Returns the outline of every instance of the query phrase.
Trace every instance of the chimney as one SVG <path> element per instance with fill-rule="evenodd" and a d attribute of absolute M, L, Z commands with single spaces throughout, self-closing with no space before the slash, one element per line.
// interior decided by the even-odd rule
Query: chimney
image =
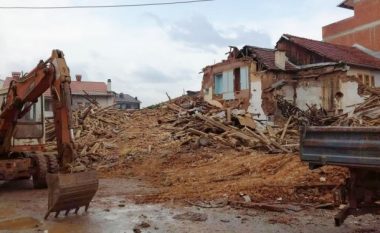
<path fill-rule="evenodd" d="M 76 77 L 76 81 L 81 82 L 82 78 L 82 75 L 78 74 L 74 77 Z"/>
<path fill-rule="evenodd" d="M 111 83 L 111 79 L 108 79 L 107 82 L 107 91 L 110 92 L 112 91 Z"/>
<path fill-rule="evenodd" d="M 277 50 L 275 52 L 275 64 L 279 69 L 283 70 L 287 69 L 284 67 L 286 67 L 286 63 L 287 59 L 285 51 L 281 51 Z"/>
<path fill-rule="evenodd" d="M 12 79 L 16 80 L 20 79 L 21 75 L 21 72 L 12 72 Z"/>

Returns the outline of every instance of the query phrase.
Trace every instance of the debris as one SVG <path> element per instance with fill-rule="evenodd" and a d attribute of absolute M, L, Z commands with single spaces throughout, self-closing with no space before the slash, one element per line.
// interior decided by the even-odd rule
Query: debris
<path fill-rule="evenodd" d="M 314 208 L 319 209 L 333 209 L 334 207 L 334 203 L 328 203 L 324 204 L 321 204 L 314 206 Z"/>
<path fill-rule="evenodd" d="M 93 105 L 83 121 L 79 120 L 89 108 L 80 109 L 73 112 L 74 132 L 78 155 L 74 165 L 81 169 L 86 167 L 97 169 L 99 174 L 104 177 L 140 177 L 160 190 L 150 195 L 131 195 L 140 203 L 176 200 L 187 200 L 189 204 L 204 208 L 218 208 L 226 206 L 230 202 L 236 201 L 245 203 L 250 199 L 260 203 L 276 200 L 280 195 L 283 199 L 283 203 L 295 202 L 330 203 L 334 201 L 333 190 L 347 179 L 347 170 L 334 167 L 324 167 L 323 173 L 311 172 L 294 153 L 298 150 L 299 135 L 298 130 L 300 118 L 296 116 L 284 118 L 284 124 L 266 125 L 254 120 L 249 113 L 236 109 L 231 110 L 231 122 L 227 121 L 225 110 L 208 104 L 201 96 L 183 96 L 147 109 L 132 111 L 109 108 L 99 108 Z M 49 142 L 46 148 L 49 152 L 56 150 L 55 142 Z M 321 173 L 330 183 L 320 181 Z M 46 129 L 51 129 L 49 121 Z M 241 191 L 246 198 L 240 196 Z M 54 136 L 54 130 L 49 132 Z M 217 117 L 217 113 L 224 113 Z M 284 131 L 286 135 L 281 139 Z M 288 127 L 284 125 L 289 121 Z"/>
<path fill-rule="evenodd" d="M 246 203 L 252 202 L 250 196 L 242 193 L 240 193 L 240 195 L 244 200 Z"/>
<path fill-rule="evenodd" d="M 326 182 L 327 181 L 325 177 L 320 177 L 320 181 L 322 182 Z"/>
<path fill-rule="evenodd" d="M 185 212 L 187 213 L 175 215 L 173 218 L 173 219 L 180 220 L 187 220 L 197 222 L 195 221 L 201 222 L 206 221 L 208 218 L 206 214 L 190 212 Z"/>
<path fill-rule="evenodd" d="M 148 223 L 144 221 L 142 222 L 138 225 L 137 226 L 137 227 L 142 228 L 149 228 L 151 225 Z"/>
<path fill-rule="evenodd" d="M 260 209 L 277 212 L 284 212 L 288 210 L 295 211 L 293 212 L 298 212 L 302 210 L 302 208 L 300 207 L 288 204 L 276 204 L 260 203 L 256 203 L 250 202 L 252 203 L 242 202 L 238 202 L 232 201 L 229 203 L 232 207 L 239 208 L 251 208 Z"/>
<path fill-rule="evenodd" d="M 211 201 L 208 202 L 204 201 L 197 201 L 195 202 L 187 201 L 187 203 L 191 204 L 191 205 L 203 208 L 222 208 L 228 205 L 228 199 L 226 198 L 220 198 L 222 199 L 218 199 Z"/>
<path fill-rule="evenodd" d="M 136 233 L 141 233 L 142 232 L 141 229 L 137 228 L 136 226 L 134 229 L 133 227 L 133 232 Z"/>

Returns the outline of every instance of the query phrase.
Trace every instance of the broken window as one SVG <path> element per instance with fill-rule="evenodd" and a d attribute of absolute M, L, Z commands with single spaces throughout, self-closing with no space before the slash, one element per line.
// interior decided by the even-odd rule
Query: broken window
<path fill-rule="evenodd" d="M 223 74 L 219 73 L 221 74 L 216 74 L 214 77 L 214 92 L 217 96 L 218 95 L 223 93 Z"/>

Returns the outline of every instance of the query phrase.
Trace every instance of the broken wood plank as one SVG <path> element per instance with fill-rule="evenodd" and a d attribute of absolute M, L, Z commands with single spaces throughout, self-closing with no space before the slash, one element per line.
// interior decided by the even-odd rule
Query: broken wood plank
<path fill-rule="evenodd" d="M 293 118 L 293 116 L 290 116 L 285 125 L 281 136 L 280 139 L 281 143 L 283 141 L 287 131 L 288 127 L 290 123 Z"/>

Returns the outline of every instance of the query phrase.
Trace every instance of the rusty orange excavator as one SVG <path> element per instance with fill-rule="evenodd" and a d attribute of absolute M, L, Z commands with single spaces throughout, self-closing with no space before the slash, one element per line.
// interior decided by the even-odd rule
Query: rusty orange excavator
<path fill-rule="evenodd" d="M 89 171 L 73 173 L 71 163 L 75 160 L 76 156 L 71 117 L 71 103 L 70 74 L 62 51 L 53 50 L 51 57 L 45 61 L 41 61 L 32 71 L 23 76 L 11 81 L 7 90 L 1 106 L 0 121 L 0 180 L 7 181 L 19 179 L 33 179 L 34 188 L 48 188 L 48 210 L 45 216 L 45 220 L 51 212 L 55 212 L 56 218 L 62 210 L 67 215 L 72 209 L 77 213 L 80 207 L 85 207 L 86 212 L 98 188 L 98 179 L 95 171 Z M 50 88 L 53 104 L 53 112 L 57 144 L 58 155 L 44 153 L 44 113 L 42 95 Z"/>

